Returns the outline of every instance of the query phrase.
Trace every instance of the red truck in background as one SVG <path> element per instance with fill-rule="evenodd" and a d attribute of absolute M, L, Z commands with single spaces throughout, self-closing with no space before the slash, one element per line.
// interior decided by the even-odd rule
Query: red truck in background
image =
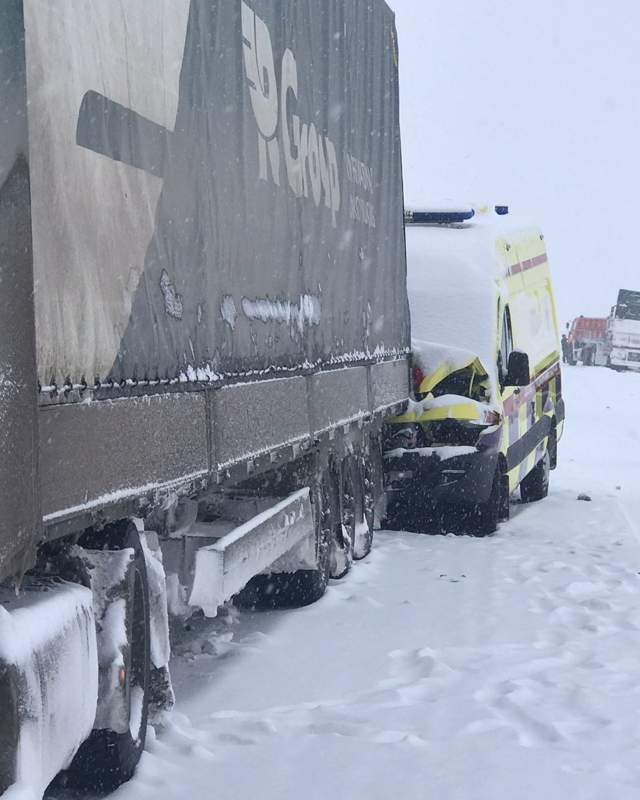
<path fill-rule="evenodd" d="M 607 319 L 586 317 L 581 315 L 573 320 L 568 327 L 567 341 L 568 345 L 567 361 L 571 364 L 581 363 L 585 366 L 601 366 L 606 364 L 606 357 Z"/>

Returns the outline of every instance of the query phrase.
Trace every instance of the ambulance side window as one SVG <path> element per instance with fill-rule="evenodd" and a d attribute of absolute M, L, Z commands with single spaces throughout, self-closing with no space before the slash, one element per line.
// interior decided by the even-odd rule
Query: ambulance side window
<path fill-rule="evenodd" d="M 501 385 L 504 385 L 507 376 L 509 356 L 513 350 L 513 346 L 512 329 L 509 308 L 507 306 L 503 313 L 500 350 L 498 356 L 498 368 Z"/>

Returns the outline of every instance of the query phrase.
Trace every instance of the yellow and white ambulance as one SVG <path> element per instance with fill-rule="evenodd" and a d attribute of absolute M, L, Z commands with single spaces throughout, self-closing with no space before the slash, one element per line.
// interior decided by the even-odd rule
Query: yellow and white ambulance
<path fill-rule="evenodd" d="M 398 528 L 422 509 L 455 507 L 464 512 L 467 527 L 478 535 L 490 534 L 509 513 L 509 496 L 519 488 L 523 502 L 541 499 L 548 493 L 549 473 L 557 464 L 557 447 L 564 425 L 557 318 L 544 237 L 535 226 L 512 218 L 505 206 L 488 209 L 448 208 L 406 211 L 407 276 L 413 335 L 413 396 L 404 414 L 387 421 L 385 463 L 388 523 Z"/>

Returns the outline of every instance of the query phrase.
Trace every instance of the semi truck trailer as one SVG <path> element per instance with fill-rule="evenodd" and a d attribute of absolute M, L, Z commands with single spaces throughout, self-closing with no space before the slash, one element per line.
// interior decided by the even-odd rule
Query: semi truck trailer
<path fill-rule="evenodd" d="M 171 707 L 169 614 L 199 609 L 211 617 L 228 601 L 253 607 L 300 606 L 314 601 L 371 548 L 376 504 L 381 496 L 381 430 L 383 417 L 401 412 L 408 390 L 409 313 L 407 304 L 398 102 L 398 54 L 393 14 L 382 0 L 136 0 L 123 4 L 87 4 L 79 0 L 5 0 L 0 11 L 0 792 L 40 794 L 62 770 L 69 785 L 108 789 L 131 777 L 144 745 L 147 725 Z"/>

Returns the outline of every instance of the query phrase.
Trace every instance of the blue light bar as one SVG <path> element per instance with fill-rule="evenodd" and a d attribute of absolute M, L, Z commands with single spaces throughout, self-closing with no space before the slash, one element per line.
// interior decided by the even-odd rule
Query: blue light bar
<path fill-rule="evenodd" d="M 475 214 L 474 209 L 461 209 L 463 210 L 440 211 L 425 211 L 405 210 L 405 224 L 443 224 L 462 223 L 472 218 Z"/>

